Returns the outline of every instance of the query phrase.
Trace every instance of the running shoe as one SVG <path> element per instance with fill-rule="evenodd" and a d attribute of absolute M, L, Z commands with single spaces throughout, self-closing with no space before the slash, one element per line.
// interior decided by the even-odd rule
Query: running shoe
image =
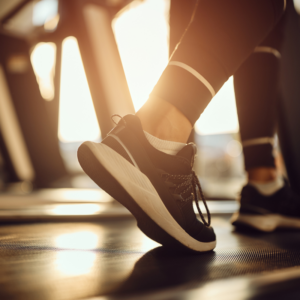
<path fill-rule="evenodd" d="M 203 252 L 213 250 L 216 245 L 216 239 L 213 229 L 210 225 L 210 215 L 202 193 L 200 183 L 192 168 L 197 147 L 193 144 L 188 144 L 174 156 L 160 151 L 153 147 L 148 141 L 143 131 L 139 118 L 133 115 L 128 115 L 120 119 L 116 126 L 101 143 L 85 142 L 78 148 L 78 159 L 84 171 L 104 190 L 128 209 L 136 218 L 138 227 L 150 238 L 163 245 Z M 206 208 L 208 221 L 206 221 L 199 207 L 198 201 L 200 194 Z M 195 200 L 202 221 L 198 220 L 193 209 L 193 200 Z"/>
<path fill-rule="evenodd" d="M 279 228 L 300 229 L 300 197 L 292 191 L 287 182 L 285 184 L 280 190 L 269 196 L 264 196 L 254 187 L 249 184 L 243 187 L 240 199 L 240 210 L 234 214 L 231 219 L 232 224 L 238 227 L 250 227 L 263 232 L 271 232 Z"/>

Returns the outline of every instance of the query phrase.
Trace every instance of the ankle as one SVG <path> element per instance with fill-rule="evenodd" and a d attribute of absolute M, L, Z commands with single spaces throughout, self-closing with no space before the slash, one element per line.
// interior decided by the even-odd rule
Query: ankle
<path fill-rule="evenodd" d="M 248 179 L 249 183 L 251 181 L 259 183 L 267 183 L 276 180 L 278 176 L 278 172 L 277 172 L 276 168 L 270 167 L 257 167 L 259 168 L 254 168 L 247 171 L 248 175 Z"/>
<path fill-rule="evenodd" d="M 168 102 L 161 99 L 155 98 L 150 98 L 136 114 L 141 121 L 143 129 L 150 134 L 160 139 L 170 141 L 178 142 L 182 143 L 186 143 L 192 129 L 192 125 L 185 115 L 174 106 Z"/>

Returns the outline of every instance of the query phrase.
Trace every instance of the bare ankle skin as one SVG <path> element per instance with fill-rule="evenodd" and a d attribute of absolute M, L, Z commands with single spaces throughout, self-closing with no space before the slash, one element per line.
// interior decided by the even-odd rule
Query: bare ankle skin
<path fill-rule="evenodd" d="M 267 183 L 271 181 L 274 181 L 277 177 L 278 173 L 276 169 L 277 168 L 267 167 L 256 167 L 258 168 L 253 168 L 247 171 L 248 175 L 248 181 L 254 181 L 260 183 Z"/>
<path fill-rule="evenodd" d="M 156 98 L 152 97 L 152 98 L 148 100 L 136 114 L 141 121 L 143 129 L 150 134 L 158 138 L 165 140 L 186 143 L 188 139 L 192 129 L 192 125 L 185 115 L 174 106 L 168 102 L 161 99 Z"/>

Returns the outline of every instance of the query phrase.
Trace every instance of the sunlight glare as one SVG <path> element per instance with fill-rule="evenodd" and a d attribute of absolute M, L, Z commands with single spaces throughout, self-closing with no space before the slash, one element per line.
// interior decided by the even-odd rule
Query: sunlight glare
<path fill-rule="evenodd" d="M 53 209 L 51 209 L 51 214 L 58 215 L 68 215 L 70 216 L 75 215 L 79 216 L 83 215 L 92 215 L 99 214 L 102 210 L 103 212 L 103 207 L 98 204 L 72 204 L 74 205 L 66 204 L 62 204 L 58 205 L 55 205 Z"/>
<path fill-rule="evenodd" d="M 41 94 L 44 99 L 49 101 L 54 99 L 54 95 L 54 80 L 53 82 L 55 70 L 56 52 L 56 45 L 53 43 L 38 43 L 34 48 L 31 54 L 31 62 L 38 82 Z"/>
<path fill-rule="evenodd" d="M 92 250 L 96 248 L 98 244 L 99 240 L 98 235 L 90 231 L 77 231 L 79 232 L 74 232 L 60 235 L 56 238 L 55 243 L 56 247 L 66 249 L 87 250 Z"/>
<path fill-rule="evenodd" d="M 94 264 L 97 255 L 93 252 L 87 250 L 92 250 L 96 248 L 99 243 L 99 239 L 98 235 L 90 231 L 79 231 L 60 235 L 56 238 L 55 243 L 56 247 L 62 249 L 72 249 L 72 251 L 61 251 L 57 252 L 56 262 L 55 263 L 59 271 L 67 275 L 71 275 L 75 276 L 89 273 Z"/>
<path fill-rule="evenodd" d="M 38 26 L 44 25 L 44 23 L 51 19 L 56 15 L 57 15 L 58 9 L 58 0 L 42 0 L 38 2 L 34 5 L 34 6 L 32 14 L 32 21 L 33 25 Z"/>
<path fill-rule="evenodd" d="M 77 276 L 87 274 L 91 272 L 92 268 L 93 267 L 97 257 L 96 258 L 96 253 L 89 251 L 60 251 L 56 253 L 56 257 L 55 264 L 57 269 L 62 273 L 69 276 Z"/>
<path fill-rule="evenodd" d="M 201 116 L 198 120 L 195 125 L 195 129 L 198 134 L 206 135 L 211 134 L 218 134 L 227 133 L 238 132 L 239 128 L 236 107 L 235 100 L 235 96 L 233 86 L 233 77 L 230 77 L 228 81 L 227 81 L 216 95 L 209 104 Z"/>
<path fill-rule="evenodd" d="M 60 95 L 59 128 L 59 139 L 64 142 L 69 142 L 89 140 L 97 140 L 100 136 L 100 131 L 95 112 L 90 92 L 81 57 L 76 37 L 68 37 L 63 41 L 62 50 L 61 86 Z"/>
<path fill-rule="evenodd" d="M 232 157 L 237 157 L 241 155 L 243 150 L 242 144 L 239 141 L 235 140 L 231 140 L 226 146 L 226 152 Z"/>
<path fill-rule="evenodd" d="M 136 111 L 144 104 L 168 62 L 168 34 L 169 30 L 166 18 L 169 7 L 169 1 L 157 0 L 148 0 L 146 1 L 135 1 L 129 5 L 127 10 L 119 15 L 113 22 L 113 27 L 124 69 L 127 80 L 134 105 Z"/>
<path fill-rule="evenodd" d="M 144 1 L 135 1 L 128 6 L 128 9 L 123 12 L 114 20 L 113 25 L 115 35 L 127 80 L 136 111 L 144 104 L 168 62 L 168 45 L 169 27 L 168 22 L 169 0 L 148 0 Z M 225 84 L 208 106 L 195 126 L 196 132 L 203 134 L 213 134 L 233 132 L 238 132 L 238 124 L 232 78 L 230 78 Z"/>
<path fill-rule="evenodd" d="M 77 202 L 75 201 L 90 202 L 98 202 L 102 203 L 104 202 L 108 203 L 113 201 L 111 197 L 109 197 L 107 193 L 100 189 L 85 189 L 65 188 L 61 188 L 59 189 L 51 190 L 51 194 L 54 200 L 58 198 L 59 199 L 64 199 L 64 201 Z M 50 191 L 46 190 L 47 196 L 49 200 L 49 192 Z"/>

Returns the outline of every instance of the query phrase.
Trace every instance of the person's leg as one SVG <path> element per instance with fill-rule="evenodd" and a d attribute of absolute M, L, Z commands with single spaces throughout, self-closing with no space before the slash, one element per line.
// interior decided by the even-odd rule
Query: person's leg
<path fill-rule="evenodd" d="M 283 17 L 277 25 L 264 41 L 260 45 L 256 47 L 253 53 L 240 67 L 234 75 L 234 83 L 236 102 L 245 162 L 245 170 L 247 171 L 249 181 L 253 181 L 262 183 L 272 181 L 277 178 L 277 174 L 273 152 L 274 135 L 276 124 L 277 101 L 279 94 L 279 74 L 281 53 L 280 52 L 284 32 L 285 18 Z"/>
<path fill-rule="evenodd" d="M 181 111 L 175 106 L 165 100 L 154 97 L 150 101 L 148 100 L 142 108 L 138 111 L 137 115 L 140 119 L 142 123 L 143 129 L 150 134 L 154 136 L 163 140 L 166 140 L 185 143 L 187 140 L 193 127 L 191 123 Z"/>
<path fill-rule="evenodd" d="M 234 82 L 241 137 L 245 161 L 245 168 L 248 174 L 248 182 L 242 189 L 240 196 L 240 210 L 233 215 L 231 222 L 237 226 L 245 226 L 268 232 L 281 227 L 288 228 L 300 228 L 300 197 L 294 193 L 281 175 L 277 173 L 273 151 L 274 135 L 278 111 L 277 100 L 279 96 L 279 72 L 281 55 L 280 51 L 283 38 L 286 20 L 285 15 L 275 28 L 263 42 L 255 48 L 254 52 L 242 65 L 234 75 Z M 290 9 L 289 5 L 293 5 L 292 1 L 288 1 L 288 9 Z"/>
<path fill-rule="evenodd" d="M 216 1 L 202 0 L 195 12 L 194 19 L 171 58 L 167 67 L 160 78 L 145 106 L 141 108 L 137 115 L 141 120 L 143 128 L 152 128 L 151 132 L 155 134 L 157 127 L 161 135 L 156 137 L 166 137 L 172 130 L 172 124 L 190 122 L 192 127 L 214 95 L 252 52 L 256 45 L 260 44 L 276 24 L 284 9 L 285 1 L 262 1 L 258 0 L 250 1 L 239 1 L 235 0 L 227 1 Z M 152 112 L 159 111 L 165 101 L 171 104 L 168 111 L 170 111 L 169 123 L 162 125 L 159 118 L 151 118 Z M 185 143 L 189 134 L 184 132 L 184 127 L 176 141 Z M 181 114 L 171 114 L 175 106 Z M 148 107 L 153 108 L 148 111 Z M 165 129 L 166 134 L 162 133 Z"/>
<path fill-rule="evenodd" d="M 143 122 L 143 127 L 145 131 L 164 140 L 177 141 L 181 141 L 185 140 L 191 129 L 191 123 L 185 118 L 179 120 L 181 113 L 177 108 L 166 101 L 159 99 L 157 103 L 153 103 L 152 101 L 148 101 L 138 113 Z M 182 37 L 191 20 L 197 0 L 181 1 L 183 0 L 170 0 L 169 23 L 170 28 L 169 39 L 169 56 L 171 56 L 176 46 Z M 161 132 L 161 128 L 165 128 L 169 128 L 169 132 Z M 171 126 L 164 126 L 168 122 L 172 122 Z M 159 110 L 157 110 L 157 105 L 161 106 Z M 185 53 L 184 55 L 189 55 L 189 53 Z M 195 60 L 198 58 L 195 55 Z M 161 124 L 158 127 L 157 124 Z M 190 140 L 194 140 L 192 137 Z"/>
<path fill-rule="evenodd" d="M 137 116 L 128 115 L 122 118 L 117 125 L 100 144 L 88 142 L 82 144 L 78 151 L 78 157 L 81 165 L 86 172 L 97 184 L 130 210 L 137 220 L 142 231 L 151 238 L 164 245 L 181 246 L 200 252 L 212 250 L 216 244 L 215 234 L 210 225 L 210 216 L 208 211 L 206 222 L 198 205 L 199 193 L 205 205 L 199 181 L 192 168 L 196 151 L 195 144 L 185 144 L 192 127 L 210 100 L 223 84 L 236 70 L 275 25 L 284 9 L 284 0 L 227 0 L 202 0 L 196 12 L 194 20 L 179 46 L 172 56 L 168 65 L 158 82 L 150 98 L 137 114 Z M 202 221 L 198 220 L 193 209 L 194 199 Z M 173 155 L 163 149 L 171 144 Z M 190 59 L 198 54 L 199 60 Z M 156 138 L 162 138 L 168 140 L 164 141 Z M 190 52 L 191 56 L 185 54 Z"/>

